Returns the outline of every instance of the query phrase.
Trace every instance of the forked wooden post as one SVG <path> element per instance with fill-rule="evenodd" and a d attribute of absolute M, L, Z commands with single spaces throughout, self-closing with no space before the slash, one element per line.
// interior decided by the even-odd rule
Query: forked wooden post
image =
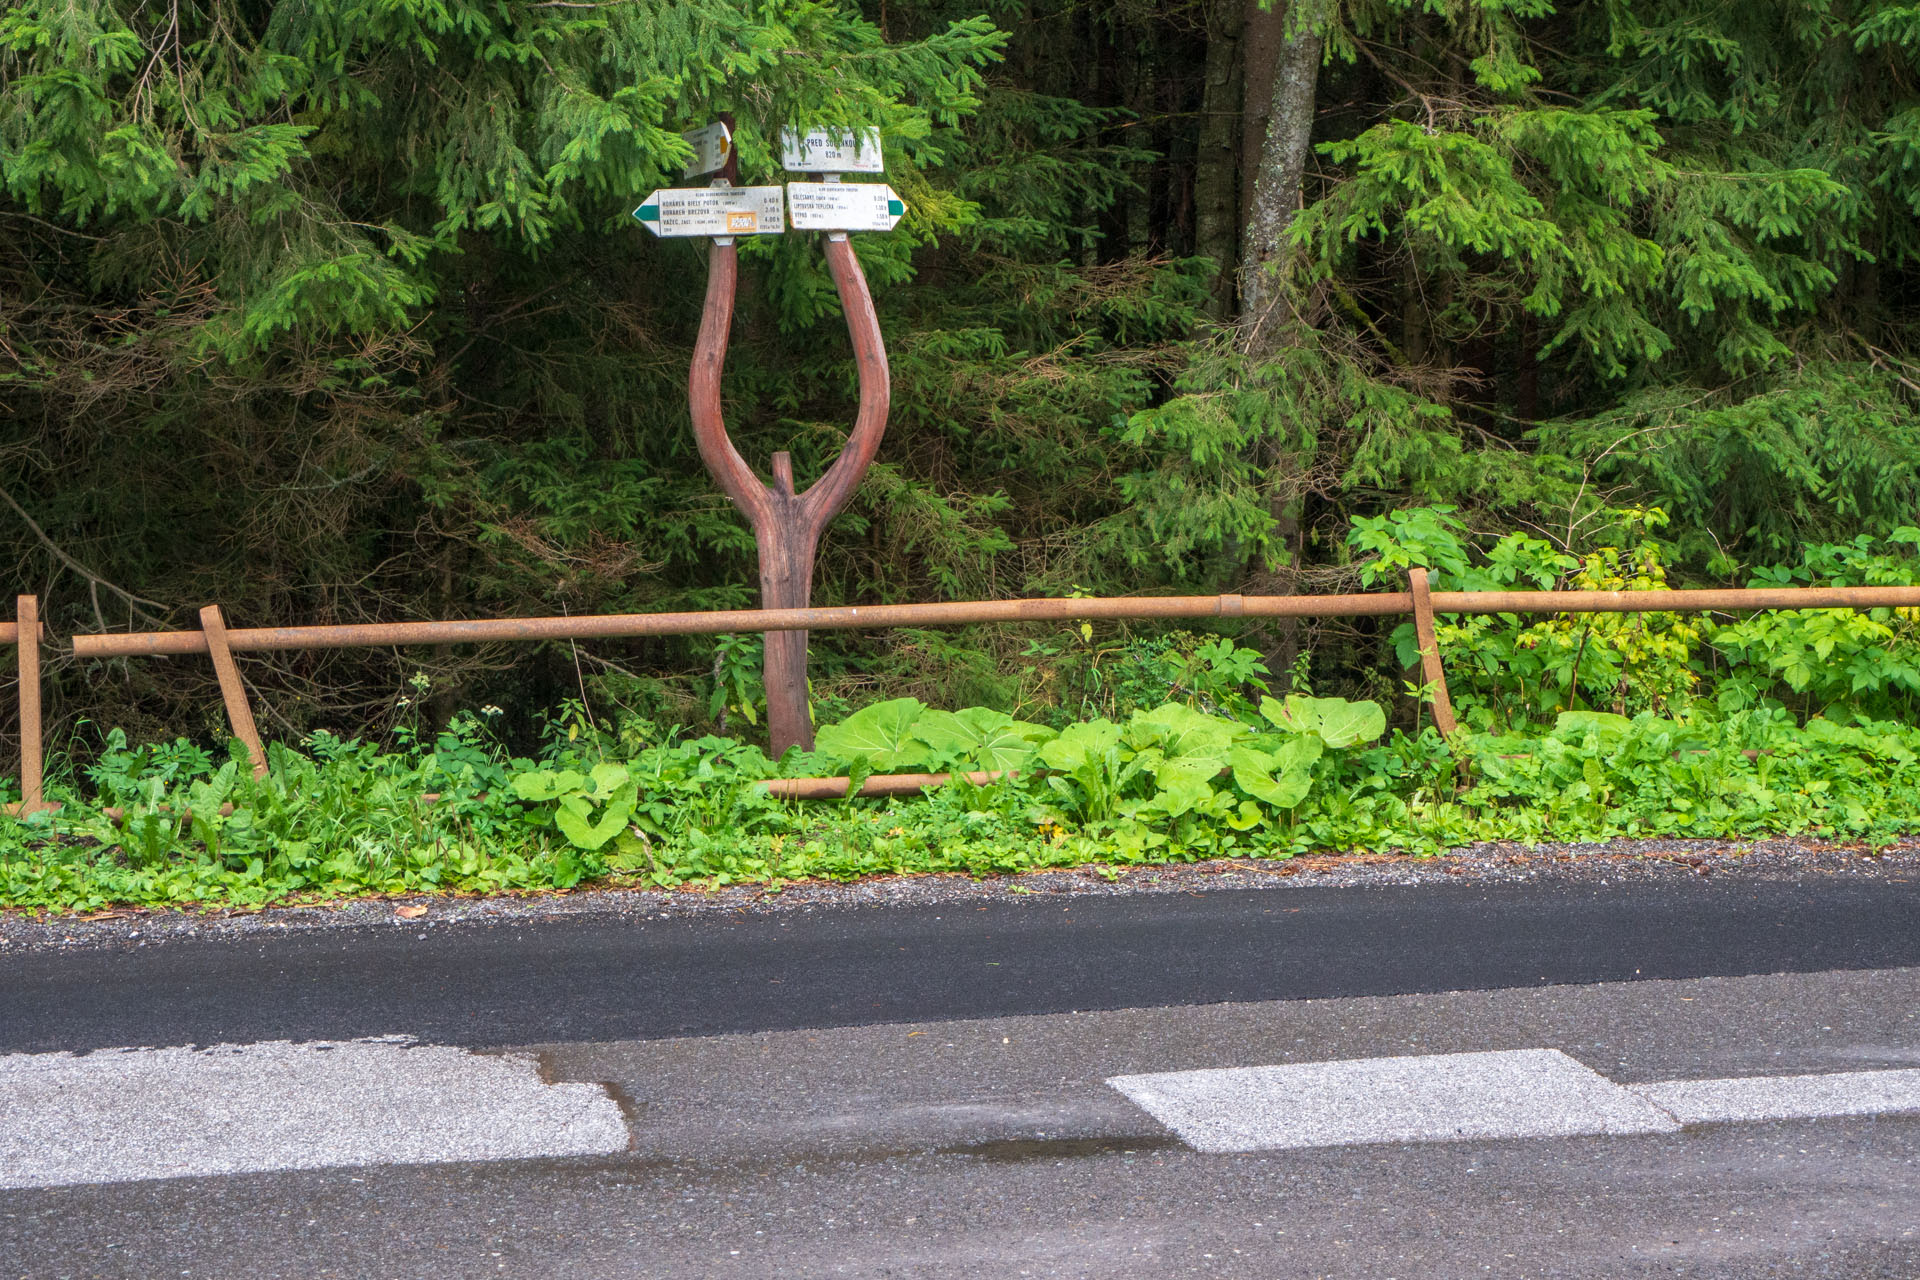
<path fill-rule="evenodd" d="M 1421 566 L 1408 570 L 1415 625 L 1424 682 L 1431 696 L 1434 725 L 1443 736 L 1452 736 L 1457 726 L 1446 683 L 1437 640 L 1428 571 Z"/>
<path fill-rule="evenodd" d="M 857 366 L 860 393 L 856 422 L 841 454 L 819 480 L 796 495 L 790 454 L 777 452 L 772 459 L 773 484 L 764 484 L 740 455 L 727 434 L 721 404 L 721 378 L 737 284 L 737 251 L 731 240 L 716 240 L 711 248 L 709 287 L 688 386 L 692 420 L 701 457 L 716 481 L 751 522 L 756 537 L 763 608 L 808 608 L 816 552 L 821 533 L 852 495 L 878 451 L 890 406 L 889 369 L 870 290 L 844 233 L 830 233 L 825 254 L 845 311 Z M 807 631 L 782 631 L 765 633 L 763 679 L 766 690 L 771 751 L 776 758 L 790 746 L 812 750 L 813 730 L 808 703 Z"/>
<path fill-rule="evenodd" d="M 233 733 L 246 745 L 255 778 L 264 777 L 268 771 L 267 760 L 241 677 L 233 657 L 226 626 L 220 607 L 216 604 L 204 607 L 200 612 L 201 626 L 206 638 L 208 652 L 214 666 Z"/>
<path fill-rule="evenodd" d="M 40 627 L 37 596 L 20 594 L 17 598 L 15 623 L 19 686 L 18 694 L 21 750 L 21 802 L 17 810 L 23 817 L 46 807 L 44 797 L 44 757 L 42 691 L 39 655 Z"/>

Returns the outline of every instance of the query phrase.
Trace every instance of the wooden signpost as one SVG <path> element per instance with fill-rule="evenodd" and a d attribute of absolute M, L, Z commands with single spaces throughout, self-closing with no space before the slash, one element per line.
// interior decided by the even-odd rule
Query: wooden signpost
<path fill-rule="evenodd" d="M 715 157 L 710 130 L 723 131 L 726 140 L 719 178 L 709 188 L 656 190 L 634 213 L 657 236 L 710 236 L 708 290 L 689 380 L 690 413 L 701 458 L 717 483 L 749 520 L 755 532 L 763 608 L 808 608 L 818 542 L 829 521 L 845 506 L 878 452 L 891 403 L 887 359 L 870 291 L 846 233 L 890 230 L 905 212 L 904 202 L 885 184 L 840 184 L 841 172 L 881 172 L 881 151 L 878 131 L 783 131 L 783 157 L 789 170 L 828 174 L 827 180 L 778 187 L 734 187 L 737 165 L 730 118 L 716 125 L 685 135 L 699 162 Z M 720 387 L 738 280 L 736 235 L 784 231 L 789 212 L 794 229 L 826 231 L 826 259 L 845 313 L 858 373 L 859 403 L 854 425 L 841 454 L 814 484 L 797 492 L 789 452 L 772 455 L 772 483 L 764 483 L 727 436 Z M 771 752 L 776 757 L 790 747 L 812 749 L 813 731 L 808 696 L 806 631 L 766 632 L 763 671 Z"/>

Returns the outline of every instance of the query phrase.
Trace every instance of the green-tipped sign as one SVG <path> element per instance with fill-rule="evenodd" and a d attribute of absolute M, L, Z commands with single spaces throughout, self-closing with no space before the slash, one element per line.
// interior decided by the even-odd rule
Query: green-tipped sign
<path fill-rule="evenodd" d="M 907 210 L 904 202 L 888 185 L 877 183 L 797 182 L 786 185 L 790 224 L 798 230 L 851 231 L 885 231 L 893 229 Z"/>
<path fill-rule="evenodd" d="M 643 226 L 661 237 L 727 237 L 745 235 L 778 234 L 785 229 L 782 188 L 777 186 L 757 187 L 733 187 L 719 185 L 703 188 L 671 188 L 654 191 L 632 214 Z"/>

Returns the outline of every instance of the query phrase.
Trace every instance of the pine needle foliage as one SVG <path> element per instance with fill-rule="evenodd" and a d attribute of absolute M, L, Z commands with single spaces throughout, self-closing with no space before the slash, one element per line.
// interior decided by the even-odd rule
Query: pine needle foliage
<path fill-rule="evenodd" d="M 1287 8 L 1285 29 L 1323 38 L 1310 162 L 1257 343 L 1224 306 L 1243 250 L 1218 225 L 1246 207 L 1251 175 L 1219 159 L 1244 108 L 1246 4 L 811 0 L 17 0 L 0 17 L 0 536 L 59 631 L 181 625 L 213 598 L 240 624 L 747 605 L 755 599 L 752 536 L 699 466 L 683 403 L 705 272 L 703 245 L 652 241 L 628 215 L 651 188 L 683 183 L 683 130 L 732 113 L 746 182 L 778 182 L 777 130 L 786 124 L 879 126 L 908 217 L 894 234 L 856 237 L 893 358 L 895 415 L 873 476 L 828 535 L 815 595 L 822 603 L 1095 591 L 1297 589 L 1358 584 L 1349 533 L 1392 512 L 1442 502 L 1479 534 L 1528 527 L 1580 557 L 1607 509 L 1658 505 L 1671 580 L 1739 582 L 1758 567 L 1909 525 L 1919 472 L 1920 8 L 1881 0 L 1719 7 L 1692 0 L 1348 0 Z M 740 649 L 677 640 L 575 650 L 295 656 L 249 662 L 275 731 L 379 729 L 408 672 L 427 670 L 437 710 L 498 701 L 524 736 L 541 708 L 578 696 L 693 722 L 734 679 Z M 751 462 L 790 449 L 802 484 L 830 465 L 851 422 L 856 381 L 836 295 L 811 237 L 749 242 L 724 390 L 730 428 Z M 1030 634 L 816 638 L 816 699 L 849 704 L 893 690 L 954 704 L 936 685 L 1031 689 Z M 214 729 L 211 677 L 135 663 L 112 670 L 55 665 L 56 707 L 155 731 Z M 1357 684 L 1391 646 L 1362 627 L 1316 641 L 1319 676 Z"/>

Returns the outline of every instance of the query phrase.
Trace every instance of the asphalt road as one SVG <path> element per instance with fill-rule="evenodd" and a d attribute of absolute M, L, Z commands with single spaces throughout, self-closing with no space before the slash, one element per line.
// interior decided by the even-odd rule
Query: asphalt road
<path fill-rule="evenodd" d="M 12 956 L 0 974 L 0 1053 L 406 1034 L 437 1043 L 476 1046 L 570 1040 L 615 1040 L 1071 1011 L 1920 965 L 1920 883 L 1822 878 L 1800 882 L 1674 881 L 1597 886 L 1542 883 L 1238 891 L 891 909 L 844 909 L 756 916 L 503 926 L 397 924 L 371 929 Z"/>
<path fill-rule="evenodd" d="M 0 1056 L 76 1049 L 395 1034 L 522 1055 L 549 1089 L 604 1088 L 631 1132 L 628 1150 L 581 1156 L 351 1165 L 0 1190 L 0 1277 L 829 1277 L 1621 1277 L 1920 1277 L 1920 1113 L 1693 1124 L 1660 1132 L 1393 1142 L 1215 1154 L 1196 1150 L 1106 1081 L 1117 1076 L 1397 1057 L 1556 1049 L 1607 1086 L 1920 1069 L 1920 887 L 1820 881 L 1277 891 L 607 924 L 380 930 L 9 957 L 0 986 Z M 295 1088 L 294 1052 L 262 1045 L 258 1088 Z M 149 1148 L 176 1140 L 129 1109 L 115 1133 Z M 59 1059 L 65 1071 L 110 1070 L 126 1054 Z M 396 1111 L 395 1145 L 432 1119 Z M 245 1052 L 221 1062 L 243 1088 Z M 365 1076 L 351 1105 L 379 1106 Z M 31 1133 L 35 1116 L 14 1112 L 5 1125 Z"/>

